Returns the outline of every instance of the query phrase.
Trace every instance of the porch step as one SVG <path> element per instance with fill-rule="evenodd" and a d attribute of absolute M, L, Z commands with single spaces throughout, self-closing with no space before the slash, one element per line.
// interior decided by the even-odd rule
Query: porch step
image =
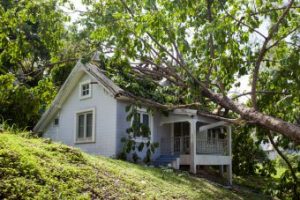
<path fill-rule="evenodd" d="M 167 166 L 177 159 L 180 156 L 174 155 L 160 155 L 154 162 L 153 160 L 153 165 L 157 167 L 160 166 Z"/>

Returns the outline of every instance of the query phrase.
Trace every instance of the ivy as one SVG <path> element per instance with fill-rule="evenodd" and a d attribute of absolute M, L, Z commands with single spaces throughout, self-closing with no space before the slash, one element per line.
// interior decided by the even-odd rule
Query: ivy
<path fill-rule="evenodd" d="M 133 161 L 134 162 L 142 161 L 147 164 L 150 164 L 152 155 L 155 153 L 156 148 L 158 148 L 159 144 L 157 143 L 151 142 L 151 132 L 150 127 L 142 123 L 141 124 L 140 115 L 138 111 L 139 107 L 135 105 L 128 105 L 126 108 L 126 112 L 128 113 L 127 117 L 127 121 L 131 123 L 131 126 L 126 130 L 127 136 L 122 138 L 121 141 L 123 144 L 122 152 L 119 156 L 119 158 L 126 160 L 128 159 Z M 145 152 L 145 156 L 146 157 L 140 158 L 137 152 L 142 152 L 144 151 Z"/>

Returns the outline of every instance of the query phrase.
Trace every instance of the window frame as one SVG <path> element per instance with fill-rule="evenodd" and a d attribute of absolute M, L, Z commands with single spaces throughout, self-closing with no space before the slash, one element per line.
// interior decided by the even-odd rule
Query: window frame
<path fill-rule="evenodd" d="M 95 143 L 95 135 L 96 123 L 95 125 L 96 119 L 95 112 L 95 108 L 91 108 L 89 109 L 81 110 L 75 113 L 75 124 L 74 143 L 77 144 L 91 143 Z M 87 114 L 91 114 L 90 113 L 92 114 L 92 134 L 91 138 L 87 138 L 86 135 L 87 134 L 86 131 L 87 127 L 86 119 Z M 79 125 L 78 120 L 80 115 L 84 115 L 84 135 L 83 139 L 79 139 L 78 136 L 79 133 L 78 130 Z"/>
<path fill-rule="evenodd" d="M 152 120 L 153 118 L 151 113 L 147 112 L 147 110 L 145 109 L 138 109 L 137 111 L 140 115 L 140 123 L 143 123 L 143 115 L 148 115 L 149 123 L 150 134 L 150 138 L 145 137 L 141 136 L 137 137 L 133 137 L 134 141 L 138 143 L 144 142 L 148 142 L 150 140 L 151 143 L 153 140 L 153 120 Z M 133 120 L 132 118 L 130 126 L 131 124 L 132 126 Z"/>
<path fill-rule="evenodd" d="M 58 127 L 60 122 L 60 120 L 59 116 L 58 116 L 54 118 L 53 123 L 53 127 Z M 56 125 L 56 121 L 57 119 L 58 123 Z"/>
<path fill-rule="evenodd" d="M 87 80 L 82 82 L 79 84 L 79 96 L 80 100 L 87 99 L 92 97 L 92 87 L 91 80 Z M 90 92 L 86 95 L 81 94 L 83 93 L 83 87 L 84 85 L 88 85 L 89 87 L 88 91 Z"/>

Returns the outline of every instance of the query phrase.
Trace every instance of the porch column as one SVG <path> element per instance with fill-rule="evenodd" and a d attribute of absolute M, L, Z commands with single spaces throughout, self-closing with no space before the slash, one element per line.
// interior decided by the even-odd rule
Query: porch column
<path fill-rule="evenodd" d="M 230 186 L 232 186 L 232 164 L 230 164 L 226 166 L 227 168 L 227 179 Z"/>
<path fill-rule="evenodd" d="M 232 134 L 232 131 L 231 126 L 229 126 L 227 127 L 228 133 L 228 156 L 230 156 L 230 163 L 231 164 L 227 165 L 227 176 L 229 184 L 230 185 L 232 185 L 232 136 L 231 138 Z"/>
<path fill-rule="evenodd" d="M 220 164 L 219 169 L 220 174 L 223 178 L 224 174 L 224 166 L 222 165 L 221 166 Z"/>
<path fill-rule="evenodd" d="M 194 119 L 193 119 L 189 121 L 190 125 L 190 172 L 196 174 L 196 161 L 195 163 L 196 155 L 196 122 L 198 122 Z"/>
<path fill-rule="evenodd" d="M 228 141 L 227 140 L 228 143 L 228 156 L 232 156 L 232 135 L 231 137 L 232 133 L 231 126 L 227 126 L 228 137 L 227 135 L 228 139 L 227 137 Z"/>

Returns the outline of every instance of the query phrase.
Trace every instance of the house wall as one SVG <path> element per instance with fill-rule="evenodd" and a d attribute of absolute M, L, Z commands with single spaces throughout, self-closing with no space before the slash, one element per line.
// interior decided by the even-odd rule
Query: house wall
<path fill-rule="evenodd" d="M 96 154 L 113 157 L 116 156 L 116 142 L 117 101 L 101 86 L 103 85 L 92 84 L 92 97 L 87 99 L 80 100 L 79 93 L 80 88 L 79 86 L 81 82 L 85 81 L 90 80 L 94 82 L 95 80 L 87 74 L 84 74 L 81 78 L 77 85 L 73 89 L 66 101 L 65 101 L 61 107 L 59 117 L 59 127 L 53 127 L 53 119 L 46 129 L 44 133 L 44 137 L 48 137 L 54 139 L 52 140 L 60 141 L 65 144 L 79 148 L 89 153 Z M 76 113 L 82 110 L 90 109 L 95 108 L 95 142 L 93 143 L 76 144 L 75 141 L 76 130 L 75 126 L 76 118 Z"/>
<path fill-rule="evenodd" d="M 130 127 L 130 122 L 126 120 L 126 118 L 128 114 L 126 111 L 126 106 L 130 104 L 121 101 L 117 101 L 117 137 L 116 141 L 117 151 L 119 154 L 122 150 L 123 143 L 122 145 L 121 141 L 121 138 L 127 136 L 126 130 Z M 161 143 L 161 136 L 165 135 L 166 138 L 169 135 L 170 131 L 170 127 L 167 125 L 161 126 L 160 124 L 161 114 L 157 112 L 154 112 L 151 118 L 151 122 L 150 122 L 152 127 L 151 140 L 153 142 L 158 142 L 160 146 L 156 149 L 155 153 L 152 157 L 153 160 L 157 158 L 161 153 L 161 149 L 162 147 L 160 143 Z M 146 148 L 144 148 L 144 151 L 136 153 L 140 156 L 138 157 L 144 158 L 146 154 Z M 169 138 L 168 137 L 169 143 L 171 138 Z"/>
<path fill-rule="evenodd" d="M 172 153 L 172 137 L 173 137 L 171 132 L 171 128 L 172 124 L 165 124 L 159 127 L 160 137 L 160 144 L 159 142 L 160 150 L 160 154 L 163 155 L 171 155 Z"/>
<path fill-rule="evenodd" d="M 54 125 L 54 120 L 52 120 L 50 124 L 48 126 L 46 130 L 47 130 L 43 135 L 43 137 L 50 138 L 53 140 L 57 140 L 58 137 L 59 127 L 60 126 Z"/>
<path fill-rule="evenodd" d="M 125 109 L 128 104 L 120 101 L 117 101 L 117 118 L 116 123 L 117 127 L 116 132 L 116 138 L 117 156 L 122 150 L 122 144 L 121 139 L 127 135 L 126 130 L 130 127 L 130 123 L 126 120 L 127 114 Z"/>
<path fill-rule="evenodd" d="M 153 120 L 154 120 L 153 127 L 153 133 L 154 131 L 153 137 L 153 141 L 159 143 L 159 146 L 156 152 L 153 156 L 154 159 L 158 157 L 160 156 L 158 155 L 170 155 L 171 153 L 171 142 L 172 138 L 171 133 L 171 124 L 169 124 L 161 125 L 161 122 L 162 114 L 158 112 L 155 112 Z"/>

